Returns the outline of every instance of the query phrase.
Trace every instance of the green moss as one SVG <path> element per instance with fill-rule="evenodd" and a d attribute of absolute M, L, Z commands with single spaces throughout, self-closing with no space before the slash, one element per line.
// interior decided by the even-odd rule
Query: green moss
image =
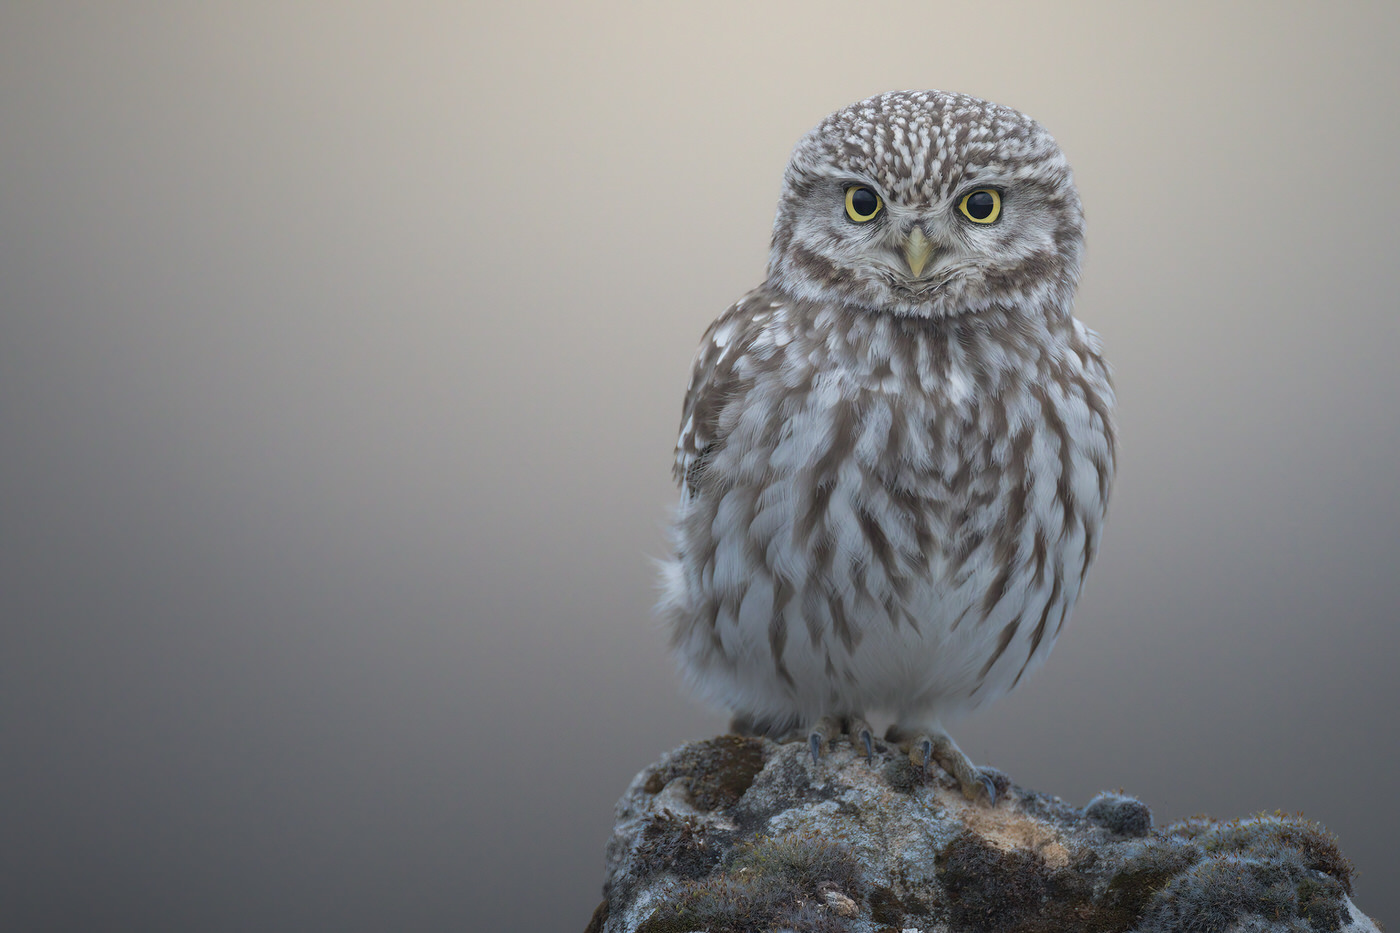
<path fill-rule="evenodd" d="M 763 837 L 737 849 L 722 870 L 706 878 L 674 885 L 668 892 L 666 902 L 639 926 L 639 933 L 684 933 L 702 929 L 713 933 L 743 933 L 783 926 L 822 933 L 843 933 L 849 926 L 845 919 L 817 906 L 819 891 L 834 889 L 852 898 L 861 896 L 862 886 L 859 863 L 845 847 L 825 839 L 795 836 Z"/>
<path fill-rule="evenodd" d="M 706 930 L 712 933 L 738 933 L 745 930 L 760 929 L 785 905 L 796 900 L 796 889 L 751 877 L 725 877 L 676 886 L 669 892 L 666 903 L 651 914 L 638 928 L 638 933 L 688 933 L 695 930 Z"/>
<path fill-rule="evenodd" d="M 1262 858 L 1226 853 L 1203 859 L 1176 877 L 1155 897 L 1138 928 L 1143 933 L 1170 933 L 1183 929 L 1209 933 L 1221 933 L 1255 917 L 1283 929 L 1305 929 L 1305 923 L 1318 930 L 1339 930 L 1342 919 L 1341 883 L 1306 866 L 1296 849 L 1285 849 Z"/>
<path fill-rule="evenodd" d="M 1124 860 L 1123 865 L 1110 878 L 1100 902 L 1103 911 L 1131 921 L 1139 917 L 1153 896 L 1165 887 L 1176 876 L 1198 861 L 1202 855 L 1196 847 L 1180 839 L 1152 839 L 1144 842 Z"/>
<path fill-rule="evenodd" d="M 1203 815 L 1198 815 L 1177 822 L 1165 828 L 1163 832 L 1166 836 L 1186 840 L 1194 840 L 1218 827 L 1220 823 Z"/>
<path fill-rule="evenodd" d="M 802 890 L 813 891 L 826 882 L 853 899 L 862 896 L 864 887 L 859 863 L 846 846 L 818 836 L 789 835 L 780 837 L 761 837 L 736 850 L 727 866 L 730 872 L 751 871 L 759 875 L 783 877 Z"/>
<path fill-rule="evenodd" d="M 1297 850 L 1305 867 L 1322 872 L 1336 879 L 1347 894 L 1352 893 L 1351 882 L 1353 867 L 1340 851 L 1336 838 L 1321 825 L 1298 816 L 1275 813 L 1258 815 L 1248 819 L 1217 824 L 1197 834 L 1196 839 L 1207 854 L 1247 854 L 1268 858 L 1285 849 Z"/>
<path fill-rule="evenodd" d="M 668 893 L 667 901 L 638 926 L 638 933 L 688 933 L 703 929 L 709 933 L 745 933 L 785 926 L 815 933 L 845 933 L 850 926 L 842 918 L 823 910 L 812 910 L 811 897 L 786 878 L 746 873 L 719 877 L 678 886 Z"/>
<path fill-rule="evenodd" d="M 1349 920 L 1349 914 L 1342 902 L 1343 893 L 1341 882 L 1334 878 L 1313 876 L 1300 879 L 1296 886 L 1297 913 L 1315 929 L 1322 931 L 1338 931 L 1343 922 Z"/>

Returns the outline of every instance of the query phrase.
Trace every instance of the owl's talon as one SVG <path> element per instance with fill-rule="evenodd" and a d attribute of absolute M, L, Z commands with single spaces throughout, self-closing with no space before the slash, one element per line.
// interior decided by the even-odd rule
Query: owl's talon
<path fill-rule="evenodd" d="M 863 747 L 865 759 L 869 762 L 873 761 L 874 750 L 873 743 L 873 729 L 861 714 L 849 716 L 844 722 L 845 732 L 850 738 L 853 747 Z"/>
<path fill-rule="evenodd" d="M 842 731 L 842 723 L 838 718 L 830 715 L 824 715 L 813 726 L 808 736 L 814 763 L 819 760 L 822 747 L 836 738 Z"/>
<path fill-rule="evenodd" d="M 911 745 L 909 752 L 909 757 L 912 764 L 919 769 L 922 775 L 927 776 L 929 768 L 933 761 L 933 740 L 925 735 L 921 740 Z"/>
<path fill-rule="evenodd" d="M 954 778 L 963 794 L 969 800 L 976 800 L 982 793 L 993 807 L 997 799 L 996 784 L 990 775 L 979 770 L 945 733 L 933 731 L 915 735 L 911 738 L 908 731 L 892 727 L 886 738 L 897 743 L 900 748 L 906 749 L 911 763 L 924 774 L 928 775 L 929 767 L 933 762 Z"/>
<path fill-rule="evenodd" d="M 990 806 L 995 807 L 997 800 L 996 785 L 990 776 L 985 774 L 979 774 L 978 778 L 978 782 L 985 792 Z M 966 787 L 963 792 L 966 794 Z"/>

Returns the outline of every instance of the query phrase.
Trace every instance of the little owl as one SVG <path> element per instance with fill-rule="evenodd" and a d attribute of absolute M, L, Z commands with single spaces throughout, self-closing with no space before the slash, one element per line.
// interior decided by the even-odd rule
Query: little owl
<path fill-rule="evenodd" d="M 922 769 L 935 762 L 955 778 L 966 795 L 995 797 L 993 782 L 948 738 L 943 720 L 1004 695 L 1045 659 L 1071 611 L 1096 552 L 1114 468 L 1113 392 L 1097 336 L 1071 315 L 1082 251 L 1083 215 L 1070 167 L 1054 140 L 1039 124 L 1017 111 L 965 95 L 925 91 L 886 93 L 830 115 L 797 143 L 783 178 L 766 280 L 717 319 L 702 339 L 686 396 L 674 472 L 681 488 L 661 606 L 682 670 L 698 694 L 733 711 L 735 731 L 807 740 L 815 757 L 843 731 L 872 756 L 871 712 L 893 715 L 888 735 Z"/>

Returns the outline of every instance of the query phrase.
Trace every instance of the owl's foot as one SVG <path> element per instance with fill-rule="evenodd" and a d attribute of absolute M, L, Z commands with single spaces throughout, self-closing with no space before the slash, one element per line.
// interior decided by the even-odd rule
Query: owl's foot
<path fill-rule="evenodd" d="M 873 760 L 873 730 L 867 721 L 860 715 L 841 717 L 830 715 L 823 715 L 808 733 L 808 741 L 814 762 L 819 760 L 822 748 L 831 743 L 842 734 L 849 735 L 853 746 L 863 749 L 867 761 Z"/>
<path fill-rule="evenodd" d="M 961 751 L 947 734 L 940 731 L 926 730 L 913 734 L 892 726 L 887 733 L 886 738 L 908 753 L 911 763 L 923 773 L 927 773 L 927 768 L 935 763 L 957 781 L 964 796 L 970 800 L 976 800 L 979 794 L 984 794 L 990 805 L 994 806 L 997 798 L 996 784 L 990 775 L 976 767 L 965 753 Z"/>

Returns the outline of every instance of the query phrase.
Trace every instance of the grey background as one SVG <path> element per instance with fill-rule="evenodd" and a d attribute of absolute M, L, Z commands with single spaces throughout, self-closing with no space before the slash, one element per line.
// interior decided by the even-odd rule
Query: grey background
<path fill-rule="evenodd" d="M 1397 109 L 1399 20 L 1394 4 L 658 4 L 240 3 L 4 3 L 0 20 L 0 928 L 20 930 L 581 930 L 597 900 L 612 804 L 632 775 L 668 747 L 719 731 L 726 719 L 681 697 L 651 606 L 671 488 L 670 458 L 690 357 L 707 322 L 762 277 L 778 180 L 793 142 L 828 111 L 880 90 L 941 86 L 1025 109 L 1054 131 L 1075 166 L 1089 217 L 1089 249 L 1078 313 L 1106 340 L 1120 387 L 1121 469 L 1101 558 L 1053 660 L 1017 692 L 956 730 L 972 756 L 1080 805 L 1099 789 L 1123 787 L 1150 802 L 1160 823 L 1199 812 L 1227 817 L 1280 808 L 1324 821 L 1356 863 L 1359 905 L 1397 924 L 1395 807 L 1400 423 Z"/>

